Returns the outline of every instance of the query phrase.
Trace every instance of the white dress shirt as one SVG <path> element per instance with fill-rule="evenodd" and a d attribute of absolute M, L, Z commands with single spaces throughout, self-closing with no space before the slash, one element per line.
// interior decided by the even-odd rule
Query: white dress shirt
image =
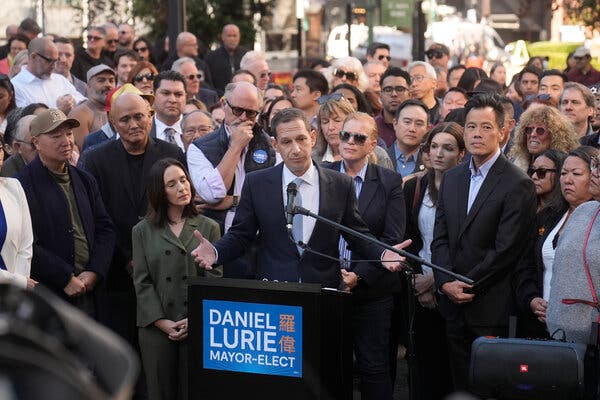
<path fill-rule="evenodd" d="M 186 154 L 187 162 L 190 176 L 196 190 L 203 200 L 209 204 L 215 204 L 225 198 L 228 190 L 225 186 L 223 179 L 217 168 L 210 162 L 199 148 L 191 143 Z M 235 169 L 233 195 L 240 196 L 245 177 L 244 163 L 248 147 L 246 146 L 239 159 Z M 224 224 L 225 231 L 227 231 L 231 225 L 235 211 L 227 212 Z M 230 137 L 230 133 L 226 125 L 224 125 L 228 137 Z"/>
<path fill-rule="evenodd" d="M 42 103 L 51 108 L 57 108 L 56 102 L 59 97 L 68 94 L 73 96 L 75 105 L 82 101 L 86 100 L 64 76 L 54 73 L 52 73 L 48 79 L 41 79 L 34 76 L 27 68 L 23 68 L 20 73 L 10 80 L 13 85 L 15 90 L 15 99 L 17 107 L 23 107 L 33 103 Z"/>
<path fill-rule="evenodd" d="M 418 221 L 418 225 L 423 244 L 422 248 L 419 252 L 418 256 L 430 262 L 431 262 L 431 245 L 433 238 L 435 221 L 436 207 L 431 199 L 429 189 L 428 187 L 424 194 L 423 200 L 419 210 Z M 422 265 L 422 270 L 424 275 L 432 274 L 433 272 L 430 266 Z"/>
<path fill-rule="evenodd" d="M 316 214 L 319 212 L 319 181 L 318 172 L 312 163 L 308 170 L 300 177 L 303 182 L 297 189 L 302 199 L 302 207 Z M 287 188 L 288 184 L 298 177 L 289 170 L 286 165 L 283 165 L 282 181 L 283 203 L 283 212 L 285 213 L 287 202 Z M 312 234 L 316 221 L 314 218 L 302 215 L 302 234 L 303 232 L 302 242 L 308 243 Z M 298 237 L 294 239 L 300 240 Z"/>
<path fill-rule="evenodd" d="M 548 301 L 551 288 L 551 284 L 555 254 L 556 251 L 553 244 L 555 237 L 557 236 L 560 229 L 564 224 L 568 214 L 566 211 L 560 220 L 548 235 L 542 246 L 542 257 L 544 269 L 543 274 L 543 293 L 542 295 L 544 300 Z"/>
<path fill-rule="evenodd" d="M 475 168 L 474 161 L 472 157 L 471 159 L 469 167 L 471 174 L 468 197 L 467 214 L 468 214 L 488 173 L 491 168 L 496 161 L 499 157 L 501 153 L 499 147 L 494 156 L 487 161 L 482 164 L 476 171 Z"/>
<path fill-rule="evenodd" d="M 166 129 L 171 128 L 175 130 L 176 134 L 174 135 L 175 143 L 180 147 L 183 152 L 185 152 L 185 148 L 181 137 L 182 133 L 181 125 L 182 115 L 175 124 L 171 125 L 167 125 L 161 121 L 155 116 L 154 121 L 156 129 L 156 137 L 161 140 L 169 142 L 167 135 L 165 131 Z"/>

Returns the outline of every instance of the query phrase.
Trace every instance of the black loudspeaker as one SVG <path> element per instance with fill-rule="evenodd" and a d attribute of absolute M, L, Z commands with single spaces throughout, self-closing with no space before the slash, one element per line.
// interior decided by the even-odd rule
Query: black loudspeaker
<path fill-rule="evenodd" d="M 124 400 L 130 398 L 139 370 L 139 362 L 133 350 L 125 341 L 78 310 L 63 301 L 41 286 L 32 291 L 24 290 L 9 284 L 0 284 L 0 399 L 5 400 L 17 399 L 22 400 L 38 399 L 53 400 Z"/>
<path fill-rule="evenodd" d="M 575 400 L 584 399 L 585 394 L 584 379 L 584 364 L 587 346 L 585 344 L 569 343 L 557 341 L 546 341 L 519 339 L 509 339 L 481 337 L 473 341 L 469 376 L 471 391 L 485 398 L 541 400 Z"/>

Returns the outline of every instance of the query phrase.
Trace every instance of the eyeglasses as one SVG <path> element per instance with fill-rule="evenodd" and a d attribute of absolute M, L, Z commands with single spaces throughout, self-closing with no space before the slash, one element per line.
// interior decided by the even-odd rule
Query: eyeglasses
<path fill-rule="evenodd" d="M 88 35 L 87 38 L 88 41 L 98 41 L 103 40 L 103 37 L 98 36 Z"/>
<path fill-rule="evenodd" d="M 421 82 L 427 77 L 423 75 L 413 75 L 415 76 L 410 76 L 411 81 L 414 82 Z"/>
<path fill-rule="evenodd" d="M 590 160 L 590 171 L 592 175 L 596 176 L 600 176 L 600 158 L 596 156 L 592 156 Z"/>
<path fill-rule="evenodd" d="M 366 144 L 365 143 L 368 138 L 368 136 L 364 134 L 358 133 L 354 133 L 341 130 L 339 134 L 340 138 L 341 141 L 345 142 L 349 142 L 350 138 L 353 138 L 355 144 L 360 145 Z"/>
<path fill-rule="evenodd" d="M 239 117 L 243 114 L 245 113 L 247 118 L 250 119 L 254 119 L 258 115 L 259 111 L 232 106 L 227 99 L 225 101 L 228 106 L 231 110 L 234 115 L 234 116 Z"/>
<path fill-rule="evenodd" d="M 536 135 L 541 136 L 542 136 L 547 132 L 546 128 L 538 126 L 539 127 L 533 126 L 528 126 L 524 128 L 524 130 L 525 134 L 529 136 L 530 135 L 535 131 Z"/>
<path fill-rule="evenodd" d="M 430 50 L 425 53 L 428 58 L 431 59 L 438 59 L 443 58 L 444 54 L 442 51 L 436 50 Z"/>
<path fill-rule="evenodd" d="M 25 144 L 29 145 L 33 147 L 33 143 L 31 141 L 27 141 L 15 139 L 14 142 L 16 142 Z"/>
<path fill-rule="evenodd" d="M 341 93 L 334 93 L 327 95 L 323 95 L 318 98 L 317 101 L 318 104 L 321 105 L 325 104 L 326 102 L 331 100 L 336 101 L 338 101 L 343 98 L 343 94 Z"/>
<path fill-rule="evenodd" d="M 113 39 L 105 41 L 109 44 L 113 44 L 118 43 L 118 39 Z"/>
<path fill-rule="evenodd" d="M 140 47 L 133 49 L 137 52 L 144 52 L 148 51 L 148 47 Z"/>
<path fill-rule="evenodd" d="M 537 169 L 529 168 L 527 172 L 530 177 L 534 177 L 533 176 L 535 173 L 539 179 L 543 179 L 545 178 L 547 173 L 550 172 L 557 172 L 557 170 L 556 169 L 538 168 Z"/>
<path fill-rule="evenodd" d="M 56 63 L 58 61 L 57 59 L 53 59 L 45 56 L 41 54 L 36 52 L 35 54 L 36 54 L 41 58 L 47 62 L 47 63 L 52 64 Z"/>
<path fill-rule="evenodd" d="M 155 75 L 151 73 L 147 73 L 149 74 L 139 74 L 134 77 L 134 81 L 137 82 L 141 82 L 145 79 L 148 81 L 154 81 L 155 77 Z"/>
<path fill-rule="evenodd" d="M 381 61 L 384 59 L 387 59 L 385 60 L 389 61 L 391 60 L 391 56 L 387 55 L 380 55 L 376 58 Z"/>
<path fill-rule="evenodd" d="M 190 137 L 188 136 L 193 136 L 198 133 L 199 134 L 209 133 L 209 132 L 213 131 L 213 127 L 211 126 L 200 126 L 198 127 L 194 127 L 186 128 L 183 132 L 184 135 Z"/>
<path fill-rule="evenodd" d="M 193 74 L 187 75 L 184 77 L 188 80 L 193 80 L 195 79 L 202 80 L 203 76 L 203 75 L 199 73 L 197 74 Z"/>
<path fill-rule="evenodd" d="M 386 94 L 391 94 L 394 92 L 399 93 L 397 94 L 402 94 L 409 90 L 409 89 L 403 86 L 387 86 L 382 88 L 382 92 Z"/>
<path fill-rule="evenodd" d="M 263 72 L 259 74 L 259 78 L 262 79 L 266 78 L 267 77 L 271 78 L 271 72 Z"/>
<path fill-rule="evenodd" d="M 349 71 L 347 72 L 340 69 L 335 69 L 333 75 L 341 79 L 342 78 L 345 76 L 348 80 L 353 81 L 357 80 L 358 78 L 357 74 L 353 72 Z"/>

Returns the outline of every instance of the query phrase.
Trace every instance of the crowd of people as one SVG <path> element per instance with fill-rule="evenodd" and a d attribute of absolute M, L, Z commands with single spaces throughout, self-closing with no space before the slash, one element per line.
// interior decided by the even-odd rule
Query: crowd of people
<path fill-rule="evenodd" d="M 291 85 L 274 84 L 266 54 L 240 47 L 240 29 L 232 23 L 223 27 L 220 47 L 207 52 L 192 32 L 180 32 L 171 55 L 137 34 L 129 24 L 88 27 L 85 47 L 75 47 L 69 39 L 42 34 L 35 21 L 28 19 L 6 29 L 8 43 L 0 48 L 0 130 L 3 150 L 0 186 L 0 279 L 29 289 L 42 285 L 128 340 L 140 353 L 144 372 L 136 388 L 136 398 L 164 399 L 187 398 L 187 283 L 192 276 L 223 277 L 315 283 L 353 293 L 352 322 L 355 363 L 362 399 L 392 400 L 398 349 L 409 345 L 406 332 L 413 331 L 415 340 L 410 345 L 415 399 L 439 399 L 456 390 L 468 390 L 470 345 L 478 336 L 508 336 L 510 315 L 518 316 L 518 333 L 525 338 L 548 338 L 564 335 L 567 340 L 588 343 L 593 320 L 599 319 L 596 288 L 600 286 L 600 266 L 598 253 L 600 196 L 600 72 L 592 68 L 590 51 L 582 46 L 569 56 L 567 70 L 545 69 L 542 58 L 534 58 L 508 83 L 504 64 L 494 64 L 490 70 L 451 64 L 447 46 L 435 42 L 426 52 L 427 61 L 414 61 L 405 68 L 395 67 L 387 43 L 370 44 L 365 64 L 353 57 L 317 61 L 292 73 Z M 305 216 L 294 215 L 291 230 L 286 227 L 286 200 L 291 183 L 297 188 L 296 204 L 473 280 L 473 286 Z M 405 299 L 408 292 L 416 297 L 416 311 L 409 313 Z M 416 272 L 409 282 L 401 271 L 407 267 Z"/>

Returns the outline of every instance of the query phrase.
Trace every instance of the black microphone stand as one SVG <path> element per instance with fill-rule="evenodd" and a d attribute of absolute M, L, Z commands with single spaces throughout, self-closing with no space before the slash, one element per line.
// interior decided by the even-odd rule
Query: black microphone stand
<path fill-rule="evenodd" d="M 455 279 L 473 286 L 473 280 L 432 263 L 418 256 L 400 249 L 398 249 L 371 236 L 362 233 L 319 215 L 314 213 L 307 209 L 300 206 L 292 205 L 287 212 L 293 214 L 299 214 L 311 217 L 319 221 L 374 244 L 376 244 L 399 255 L 412 260 L 420 264 L 428 266 L 434 270 L 447 275 Z M 407 298 L 408 318 L 409 322 L 408 329 L 408 351 L 406 357 L 409 374 L 409 399 L 412 400 L 416 399 L 414 391 L 417 387 L 417 377 L 415 365 L 416 361 L 415 346 L 415 334 L 413 326 L 416 308 L 416 302 L 413 291 L 413 281 L 415 273 L 411 266 L 406 266 L 403 270 L 409 284 L 407 292 Z M 300 242 L 301 247 L 307 248 L 306 244 Z"/>

